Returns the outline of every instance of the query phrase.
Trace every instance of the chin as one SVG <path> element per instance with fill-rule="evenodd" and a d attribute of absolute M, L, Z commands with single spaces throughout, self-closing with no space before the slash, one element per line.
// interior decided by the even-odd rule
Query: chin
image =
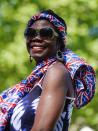
<path fill-rule="evenodd" d="M 46 50 L 42 51 L 37 52 L 39 51 L 33 52 L 30 53 L 30 54 L 35 60 L 38 59 L 44 59 L 49 56 L 49 52 Z"/>
<path fill-rule="evenodd" d="M 48 56 L 45 54 L 36 54 L 32 55 L 34 54 L 30 55 L 33 57 L 35 61 L 41 61 L 47 58 Z"/>

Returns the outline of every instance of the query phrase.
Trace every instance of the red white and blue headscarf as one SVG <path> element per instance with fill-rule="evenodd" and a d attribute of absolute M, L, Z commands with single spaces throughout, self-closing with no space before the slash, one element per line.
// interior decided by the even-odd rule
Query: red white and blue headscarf
<path fill-rule="evenodd" d="M 57 29 L 59 33 L 61 38 L 64 39 L 65 39 L 67 33 L 66 32 L 66 28 L 63 22 L 62 22 L 53 15 L 50 14 L 46 12 L 41 12 L 43 13 L 40 13 L 36 15 L 32 16 L 28 23 L 28 27 L 30 27 L 35 21 L 40 20 L 42 19 L 47 20 L 52 24 L 53 24 L 53 26 Z"/>

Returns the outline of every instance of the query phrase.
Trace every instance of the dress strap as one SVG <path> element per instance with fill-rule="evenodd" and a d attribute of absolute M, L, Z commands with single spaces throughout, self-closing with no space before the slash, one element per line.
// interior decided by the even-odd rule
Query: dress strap
<path fill-rule="evenodd" d="M 64 98 L 75 101 L 75 98 L 73 97 L 69 97 L 67 96 Z"/>

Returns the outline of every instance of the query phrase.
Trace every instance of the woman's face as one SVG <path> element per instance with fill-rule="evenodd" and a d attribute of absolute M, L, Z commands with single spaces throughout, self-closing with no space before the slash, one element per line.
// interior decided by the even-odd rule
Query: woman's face
<path fill-rule="evenodd" d="M 30 37 L 29 34 L 26 38 L 26 42 L 28 50 L 28 51 L 33 58 L 34 58 L 37 63 L 44 59 L 48 58 L 49 57 L 55 56 L 56 55 L 57 47 L 56 43 L 58 35 L 54 29 L 53 25 L 46 20 L 40 20 L 36 21 L 30 28 L 30 32 L 31 30 Z M 48 33 L 47 31 L 48 29 Z M 36 32 L 37 30 L 37 34 Z M 52 31 L 52 35 L 51 33 Z M 32 34 L 34 35 L 31 35 Z"/>

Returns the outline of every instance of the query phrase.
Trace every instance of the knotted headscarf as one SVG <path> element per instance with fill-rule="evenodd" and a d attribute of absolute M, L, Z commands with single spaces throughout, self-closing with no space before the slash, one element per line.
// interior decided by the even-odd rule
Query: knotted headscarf
<path fill-rule="evenodd" d="M 67 27 L 65 23 L 62 18 L 61 18 L 57 18 L 59 17 L 55 15 L 57 14 L 53 14 L 55 13 L 50 10 L 47 11 L 44 11 L 33 16 L 31 18 L 28 23 L 27 27 L 33 26 L 32 25 L 33 23 L 38 20 L 46 20 L 50 22 L 56 29 L 59 33 L 59 34 L 62 39 L 66 39 L 65 38 L 67 34 Z M 60 19 L 61 19 L 63 20 L 61 21 Z"/>

